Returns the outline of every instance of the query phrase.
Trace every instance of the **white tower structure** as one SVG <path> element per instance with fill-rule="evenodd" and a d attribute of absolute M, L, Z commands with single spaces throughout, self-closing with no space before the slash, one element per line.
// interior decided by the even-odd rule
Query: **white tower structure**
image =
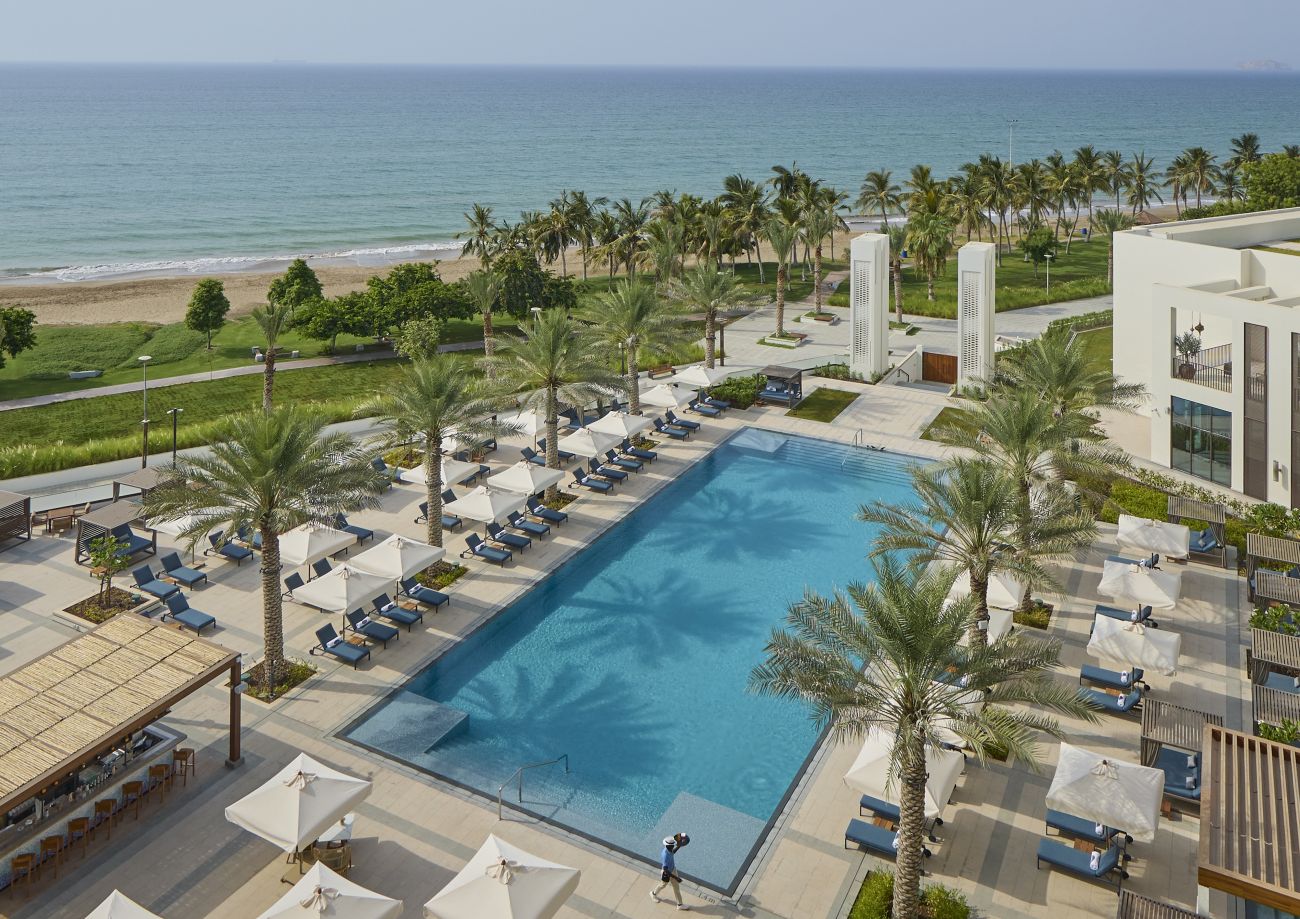
<path fill-rule="evenodd" d="M 868 378 L 888 371 L 889 345 L 888 302 L 889 256 L 889 240 L 887 234 L 868 233 L 857 236 L 850 243 L 850 316 L 851 332 L 850 369 Z"/>
<path fill-rule="evenodd" d="M 957 386 L 960 390 L 978 381 L 990 379 L 994 371 L 994 337 L 996 250 L 992 243 L 970 242 L 961 247 L 958 253 L 958 302 L 957 306 L 958 356 Z"/>

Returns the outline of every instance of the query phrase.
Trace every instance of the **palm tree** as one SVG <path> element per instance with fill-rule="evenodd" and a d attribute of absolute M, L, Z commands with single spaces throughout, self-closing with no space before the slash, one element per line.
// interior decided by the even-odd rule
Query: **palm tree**
<path fill-rule="evenodd" d="M 763 224 L 769 215 L 767 196 L 762 187 L 752 180 L 740 175 L 729 175 L 724 180 L 724 191 L 720 198 L 728 210 L 734 236 L 742 247 L 748 261 L 752 264 L 751 251 L 757 257 L 758 263 L 759 284 L 764 283 L 763 265 L 759 243 Z"/>
<path fill-rule="evenodd" d="M 893 281 L 893 291 L 897 322 L 901 325 L 903 321 L 903 286 L 902 269 L 903 253 L 906 248 L 908 233 L 908 227 L 906 223 L 889 227 L 888 232 L 890 253 L 889 258 L 889 265 Z"/>
<path fill-rule="evenodd" d="M 387 431 L 379 441 L 384 449 L 402 448 L 412 443 L 424 445 L 423 466 L 428 506 L 426 539 L 431 546 L 442 546 L 442 441 L 454 432 L 461 443 L 483 442 L 501 433 L 503 427 L 489 419 L 496 405 L 483 381 L 467 372 L 464 364 L 452 356 L 440 354 L 416 360 L 406 367 L 396 381 L 387 385 L 384 392 L 368 400 L 357 409 L 357 417 L 373 417 Z"/>
<path fill-rule="evenodd" d="M 625 359 L 625 386 L 629 399 L 630 414 L 641 414 L 639 387 L 639 357 L 642 348 L 672 349 L 685 343 L 690 334 L 682 322 L 683 315 L 675 303 L 661 299 L 652 286 L 632 279 L 623 279 L 613 290 L 598 296 L 578 317 L 592 326 L 588 334 L 596 340 L 623 352 Z"/>
<path fill-rule="evenodd" d="M 1217 192 L 1222 199 L 1228 202 L 1241 201 L 1245 199 L 1245 189 L 1241 183 L 1238 168 L 1226 165 L 1217 172 Z"/>
<path fill-rule="evenodd" d="M 681 253 L 684 246 L 684 230 L 680 223 L 664 218 L 658 218 L 648 224 L 646 230 L 646 247 L 642 254 L 642 261 L 652 267 L 657 281 L 661 283 L 667 283 L 681 271 Z"/>
<path fill-rule="evenodd" d="M 550 264 L 554 259 L 557 254 L 562 264 L 561 276 L 567 276 L 567 250 L 580 236 L 569 192 L 566 190 L 561 192 L 560 196 L 549 203 L 549 211 L 543 214 L 540 222 L 538 240 Z"/>
<path fill-rule="evenodd" d="M 1128 167 L 1127 182 L 1127 201 L 1132 208 L 1134 218 L 1141 211 L 1146 210 L 1152 198 L 1163 203 L 1164 202 L 1157 189 L 1159 182 L 1154 167 L 1154 159 L 1141 152 L 1135 153 Z"/>
<path fill-rule="evenodd" d="M 521 402 L 542 412 L 546 427 L 546 461 L 549 468 L 560 469 L 558 450 L 558 414 L 561 404 L 579 407 L 623 389 L 622 383 L 609 367 L 601 344 L 581 326 L 558 308 L 538 313 L 531 323 L 520 327 L 523 335 L 506 340 L 496 359 L 498 379 L 509 381 L 512 391 L 527 390 Z M 552 485 L 546 493 L 552 496 L 557 489 Z"/>
<path fill-rule="evenodd" d="M 1226 165 L 1237 170 L 1245 165 L 1261 160 L 1260 141 L 1259 135 L 1250 131 L 1230 140 L 1232 154 Z"/>
<path fill-rule="evenodd" d="M 858 741 L 873 727 L 893 736 L 888 780 L 897 786 L 900 817 L 892 916 L 915 917 L 918 910 L 925 821 L 926 749 L 942 743 L 951 730 L 983 761 L 995 747 L 1005 748 L 1013 759 L 1037 770 L 1037 736 L 1062 737 L 1061 728 L 1049 711 L 1093 721 L 1096 717 L 1074 688 L 1051 676 L 1060 656 L 1060 643 L 1012 636 L 991 646 L 964 648 L 958 644 L 973 610 L 970 600 L 944 606 L 953 578 L 952 570 L 934 570 L 917 576 L 886 560 L 876 564 L 874 585 L 850 584 L 845 593 L 825 598 L 810 593 L 789 608 L 786 630 L 775 629 L 766 648 L 766 660 L 752 672 L 750 685 L 758 693 L 797 700 L 809 706 L 819 728 L 829 728 L 834 741 Z M 982 710 L 962 704 L 972 690 L 985 698 Z"/>
<path fill-rule="evenodd" d="M 272 410 L 274 379 L 278 337 L 286 329 L 291 321 L 292 311 L 291 307 L 270 301 L 266 307 L 257 307 L 252 312 L 253 319 L 258 325 L 266 342 L 264 357 L 263 410 L 268 413 Z"/>
<path fill-rule="evenodd" d="M 464 280 L 466 291 L 475 308 L 479 311 L 483 318 L 484 344 L 484 356 L 491 359 L 495 352 L 495 337 L 493 327 L 493 312 L 500 296 L 502 285 L 502 278 L 490 269 L 482 268 L 467 275 Z M 489 361 L 485 367 L 490 379 L 494 369 L 494 365 Z"/>
<path fill-rule="evenodd" d="M 492 248 L 492 241 L 499 229 L 494 221 L 492 207 L 474 203 L 470 212 L 463 214 L 469 229 L 456 234 L 457 239 L 465 239 L 461 255 L 477 255 L 485 264 L 489 261 Z"/>
<path fill-rule="evenodd" d="M 777 263 L 775 336 L 781 337 L 784 333 L 783 325 L 789 264 L 792 249 L 797 238 L 797 228 L 779 217 L 771 217 L 764 226 L 764 235 L 772 249 Z"/>
<path fill-rule="evenodd" d="M 1099 209 L 1094 216 L 1094 230 L 1099 231 L 1106 237 L 1108 245 L 1108 283 L 1113 285 L 1114 247 L 1114 233 L 1131 228 L 1134 222 L 1130 215 L 1116 208 L 1114 209 Z"/>
<path fill-rule="evenodd" d="M 1165 171 L 1165 181 L 1171 192 L 1171 196 L 1175 205 L 1177 217 L 1181 218 L 1182 212 L 1187 203 L 1187 193 L 1191 180 L 1189 174 L 1189 164 L 1186 152 L 1174 157 L 1170 164 Z"/>
<path fill-rule="evenodd" d="M 778 198 L 793 198 L 803 183 L 807 181 L 807 176 L 799 169 L 796 162 L 792 162 L 790 169 L 779 165 L 771 167 L 773 175 L 768 181 L 776 190 Z"/>
<path fill-rule="evenodd" d="M 575 191 L 570 194 L 569 203 L 570 221 L 574 227 L 583 265 L 583 279 L 587 280 L 587 273 L 589 254 L 594 241 L 594 230 L 595 214 L 608 202 L 604 196 L 590 199 L 585 191 Z"/>
<path fill-rule="evenodd" d="M 181 456 L 175 465 L 159 466 L 159 483 L 142 499 L 150 519 L 177 519 L 193 514 L 197 520 L 180 535 L 192 547 L 215 527 L 221 527 L 227 540 L 248 527 L 260 533 L 264 644 L 263 670 L 268 696 L 272 694 L 285 665 L 279 536 L 300 525 L 331 522 L 337 513 L 375 507 L 386 483 L 370 464 L 368 454 L 343 433 L 327 433 L 323 417 L 291 405 L 269 411 L 231 415 L 222 421 L 206 456 Z"/>
<path fill-rule="evenodd" d="M 815 210 L 805 216 L 802 236 L 813 251 L 814 309 L 815 314 L 820 314 L 822 310 L 822 263 L 823 243 L 828 236 L 832 237 L 835 229 L 835 220 L 832 214 L 825 211 Z"/>
<path fill-rule="evenodd" d="M 1073 337 L 1068 329 L 1054 329 L 1046 332 L 1038 338 L 1002 353 L 998 373 L 1008 381 L 1007 389 L 1030 392 L 1050 406 L 1057 418 L 1073 413 L 1091 413 L 1101 407 L 1130 412 L 1135 411 L 1145 403 L 1146 391 L 1142 384 L 1124 382 L 1108 367 L 1099 366 L 1088 354 L 1080 340 Z"/>
<path fill-rule="evenodd" d="M 1203 147 L 1197 146 L 1186 149 L 1183 154 L 1186 159 L 1187 168 L 1186 175 L 1189 184 L 1196 196 L 1196 207 L 1200 207 L 1202 203 L 1202 193 L 1213 191 L 1213 180 L 1216 174 L 1215 155 Z"/>
<path fill-rule="evenodd" d="M 1129 167 L 1121 151 L 1115 150 L 1105 151 L 1101 156 L 1102 164 L 1102 179 L 1111 192 L 1115 208 L 1118 209 L 1121 203 L 1120 192 L 1127 185 L 1129 174 Z"/>
<path fill-rule="evenodd" d="M 630 276 L 635 277 L 635 267 L 639 254 L 645 243 L 644 232 L 649 219 L 649 201 L 645 199 L 635 204 L 625 197 L 614 203 L 613 210 L 618 229 L 618 236 L 615 242 L 618 259 L 624 266 Z"/>
<path fill-rule="evenodd" d="M 898 210 L 902 202 L 900 186 L 892 183 L 892 172 L 888 170 L 878 170 L 867 173 L 862 184 L 856 206 L 864 212 L 875 210 L 879 212 L 882 219 L 882 226 L 888 227 L 888 212 Z"/>
<path fill-rule="evenodd" d="M 1074 151 L 1074 163 L 1077 169 L 1079 178 L 1085 191 L 1088 216 L 1089 235 L 1085 241 L 1090 241 L 1093 215 L 1093 193 L 1104 186 L 1106 170 L 1102 157 L 1092 145 L 1084 145 Z"/>
<path fill-rule="evenodd" d="M 914 262 L 925 274 L 927 282 L 927 299 L 933 303 L 936 299 L 934 282 L 937 275 L 943 271 L 952 247 L 951 237 L 952 226 L 948 220 L 939 214 L 927 212 L 918 213 L 912 212 L 907 223 L 907 245 L 912 254 Z"/>
<path fill-rule="evenodd" d="M 697 265 L 669 283 L 666 289 L 667 296 L 682 305 L 685 310 L 692 313 L 703 313 L 705 321 L 705 366 L 711 369 L 715 367 L 716 344 L 716 331 L 719 318 L 748 304 L 751 299 L 747 291 L 732 272 L 713 272 L 706 265 Z"/>
<path fill-rule="evenodd" d="M 1283 155 L 1289 158 L 1300 158 L 1300 144 L 1285 144 L 1282 149 Z"/>

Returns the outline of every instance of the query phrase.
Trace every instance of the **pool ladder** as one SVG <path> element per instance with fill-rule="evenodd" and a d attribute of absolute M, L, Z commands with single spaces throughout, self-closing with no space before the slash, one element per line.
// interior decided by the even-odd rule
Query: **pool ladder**
<path fill-rule="evenodd" d="M 569 758 L 567 752 L 554 759 L 547 761 L 523 765 L 517 768 L 507 780 L 498 788 L 498 820 L 503 819 L 503 794 L 504 788 L 517 779 L 517 801 L 522 804 L 522 787 L 524 772 L 527 770 L 557 764 L 563 762 L 565 774 L 569 774 Z"/>

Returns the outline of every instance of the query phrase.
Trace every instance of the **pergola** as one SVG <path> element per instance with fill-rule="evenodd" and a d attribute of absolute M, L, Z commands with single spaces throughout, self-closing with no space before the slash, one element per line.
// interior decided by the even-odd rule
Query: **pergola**
<path fill-rule="evenodd" d="M 771 365 L 761 369 L 760 374 L 766 378 L 766 385 L 758 392 L 758 400 L 786 404 L 793 407 L 802 399 L 802 369 L 777 365 Z"/>
<path fill-rule="evenodd" d="M 1280 727 L 1284 721 L 1300 723 L 1300 693 L 1256 684 L 1252 686 L 1253 718 L 1255 722 Z"/>
<path fill-rule="evenodd" d="M 1206 732 L 1203 751 L 1205 767 L 1197 865 L 1198 884 L 1291 914 L 1300 913 L 1300 820 L 1295 804 L 1300 798 L 1300 748 L 1212 725 Z"/>
<path fill-rule="evenodd" d="M 1160 700 L 1149 698 L 1143 701 L 1141 719 L 1141 763 L 1150 767 L 1155 763 L 1162 747 L 1170 747 L 1192 753 L 1201 751 L 1205 726 L 1222 726 L 1223 720 L 1220 716 L 1176 705 Z"/>
<path fill-rule="evenodd" d="M 1199 913 L 1139 895 L 1124 889 L 1120 894 L 1119 902 L 1115 919 L 1199 919 Z"/>
<path fill-rule="evenodd" d="M 1248 533 L 1245 566 L 1250 601 L 1262 599 L 1300 606 L 1300 578 L 1291 578 L 1277 572 L 1259 568 L 1259 562 L 1274 562 L 1300 567 L 1300 542 L 1283 538 Z"/>
<path fill-rule="evenodd" d="M 156 467 L 145 467 L 113 480 L 113 501 L 119 500 L 122 488 L 134 489 L 141 494 L 146 493 L 156 487 L 161 471 Z"/>
<path fill-rule="evenodd" d="M 12 539 L 31 540 L 31 517 L 30 498 L 24 495 L 0 490 L 0 543 Z"/>
<path fill-rule="evenodd" d="M 1269 630 L 1252 628 L 1251 633 L 1252 646 L 1248 653 L 1248 672 L 1253 684 L 1263 684 L 1275 669 L 1300 671 L 1300 636 L 1286 634 Z"/>
<path fill-rule="evenodd" d="M 1217 548 L 1206 551 L 1197 551 L 1194 547 L 1190 552 L 1190 556 L 1216 561 L 1221 567 L 1227 567 L 1226 522 L 1226 510 L 1223 504 L 1214 504 L 1172 495 L 1168 497 L 1167 520 L 1172 523 L 1181 524 L 1186 520 L 1203 521 L 1216 539 Z"/>
<path fill-rule="evenodd" d="M 90 542 L 120 526 L 128 526 L 141 518 L 143 512 L 140 503 L 128 500 L 118 500 L 81 516 L 77 517 L 77 530 L 75 546 L 75 560 L 78 565 L 89 556 Z M 157 533 L 150 531 L 151 549 L 150 554 L 157 554 Z"/>

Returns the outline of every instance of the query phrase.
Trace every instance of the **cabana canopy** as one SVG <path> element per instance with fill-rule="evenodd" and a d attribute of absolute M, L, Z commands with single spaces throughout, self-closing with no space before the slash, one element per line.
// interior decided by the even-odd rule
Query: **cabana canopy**
<path fill-rule="evenodd" d="M 1300 671 L 1300 637 L 1270 630 L 1251 628 L 1252 647 L 1248 655 L 1250 679 L 1253 683 L 1262 684 L 1266 682 L 1270 673 L 1277 669 L 1288 671 Z"/>
<path fill-rule="evenodd" d="M 521 461 L 489 477 L 487 483 L 488 487 L 517 494 L 530 496 L 543 491 L 547 488 L 560 482 L 565 477 L 562 471 L 539 466 L 526 461 Z"/>
<path fill-rule="evenodd" d="M 1256 684 L 1252 688 L 1253 720 L 1258 723 L 1281 727 L 1285 721 L 1300 723 L 1300 693 Z"/>
<path fill-rule="evenodd" d="M 490 834 L 483 846 L 448 884 L 424 905 L 424 914 L 429 919 L 551 919 L 577 889 L 580 877 L 578 870 L 541 859 Z"/>
<path fill-rule="evenodd" d="M 1257 599 L 1272 600 L 1293 605 L 1300 605 L 1300 578 L 1287 578 L 1279 572 L 1271 572 L 1259 567 L 1261 562 L 1278 563 L 1289 566 L 1300 566 L 1300 542 L 1293 540 L 1247 532 L 1247 548 L 1245 566 L 1248 588 L 1248 597 L 1252 602 Z"/>
<path fill-rule="evenodd" d="M 113 502 L 76 518 L 77 528 L 75 552 L 75 560 L 78 565 L 89 556 L 89 544 L 94 540 L 108 533 L 119 526 L 129 526 L 142 518 L 142 506 L 137 502 L 123 499 Z M 156 533 L 151 533 L 151 545 L 148 554 L 156 554 Z"/>
<path fill-rule="evenodd" d="M 115 890 L 89 914 L 85 919 L 162 919 L 158 915 L 144 908 L 117 890 Z"/>
<path fill-rule="evenodd" d="M 395 533 L 349 561 L 349 567 L 359 571 L 394 581 L 412 577 L 444 557 L 445 549 L 399 535 Z"/>
<path fill-rule="evenodd" d="M 345 613 L 367 606 L 375 598 L 389 590 L 391 579 L 364 572 L 347 565 L 341 565 L 308 582 L 294 591 L 294 598 L 297 602 L 326 611 Z"/>
<path fill-rule="evenodd" d="M 1209 503 L 1172 495 L 1168 497 L 1167 512 L 1168 522 L 1182 524 L 1186 519 L 1205 523 L 1216 544 L 1213 548 L 1199 549 L 1193 544 L 1190 551 L 1192 557 L 1199 556 L 1217 561 L 1223 567 L 1227 567 L 1226 524 L 1226 510 L 1223 504 Z"/>
<path fill-rule="evenodd" d="M 31 505 L 29 496 L 0 490 L 0 541 L 15 539 L 31 540 Z"/>
<path fill-rule="evenodd" d="M 1046 797 L 1049 808 L 1125 831 L 1136 840 L 1146 842 L 1154 841 L 1159 820 L 1165 780 L 1163 771 L 1123 761 L 1062 742 L 1057 768 Z"/>
<path fill-rule="evenodd" d="M 1141 716 L 1141 759 L 1144 764 L 1150 765 L 1155 763 L 1161 747 L 1166 746 L 1190 753 L 1201 752 L 1203 732 L 1206 726 L 1222 726 L 1224 720 L 1220 716 L 1172 704 L 1163 700 L 1147 698 L 1143 702 Z"/>
<path fill-rule="evenodd" d="M 1176 671 L 1181 649 L 1181 636 L 1162 629 L 1157 630 L 1140 623 L 1122 621 L 1098 614 L 1095 618 L 1093 632 L 1087 647 L 1088 653 L 1100 660 L 1135 667 L 1156 670 L 1171 677 Z"/>
<path fill-rule="evenodd" d="M 896 737 L 883 730 L 874 727 L 868 733 L 856 759 L 844 777 L 846 784 L 860 792 L 895 804 L 899 803 L 897 787 L 888 785 L 890 752 Z M 964 757 L 957 751 L 927 747 L 926 754 L 928 776 L 925 797 L 925 815 L 927 819 L 941 818 L 964 766 Z"/>
<path fill-rule="evenodd" d="M 143 494 L 155 488 L 161 475 L 159 467 L 145 467 L 113 480 L 113 500 L 118 501 L 122 488 L 131 489 Z"/>
<path fill-rule="evenodd" d="M 479 486 L 466 495 L 443 506 L 444 513 L 486 523 L 499 522 L 513 512 L 522 512 L 527 500 L 519 494 L 506 492 L 494 491 L 484 486 Z"/>
<path fill-rule="evenodd" d="M 322 919 L 327 916 L 342 919 L 394 919 L 402 913 L 403 903 L 371 891 L 347 879 L 317 861 L 272 907 L 261 914 L 257 919 Z"/>
<path fill-rule="evenodd" d="M 778 365 L 769 365 L 759 373 L 766 377 L 766 383 L 757 395 L 758 401 L 769 401 L 794 407 L 802 398 L 802 370 Z"/>
<path fill-rule="evenodd" d="M 306 565 L 339 553 L 355 544 L 357 540 L 354 535 L 325 526 L 307 524 L 293 529 L 280 536 L 281 563 L 291 568 Z"/>
<path fill-rule="evenodd" d="M 228 821 L 272 843 L 287 853 L 294 853 L 317 840 L 333 824 L 341 819 L 370 794 L 371 782 L 332 768 L 301 752 L 274 776 L 261 786 L 225 809 L 225 816 Z"/>

